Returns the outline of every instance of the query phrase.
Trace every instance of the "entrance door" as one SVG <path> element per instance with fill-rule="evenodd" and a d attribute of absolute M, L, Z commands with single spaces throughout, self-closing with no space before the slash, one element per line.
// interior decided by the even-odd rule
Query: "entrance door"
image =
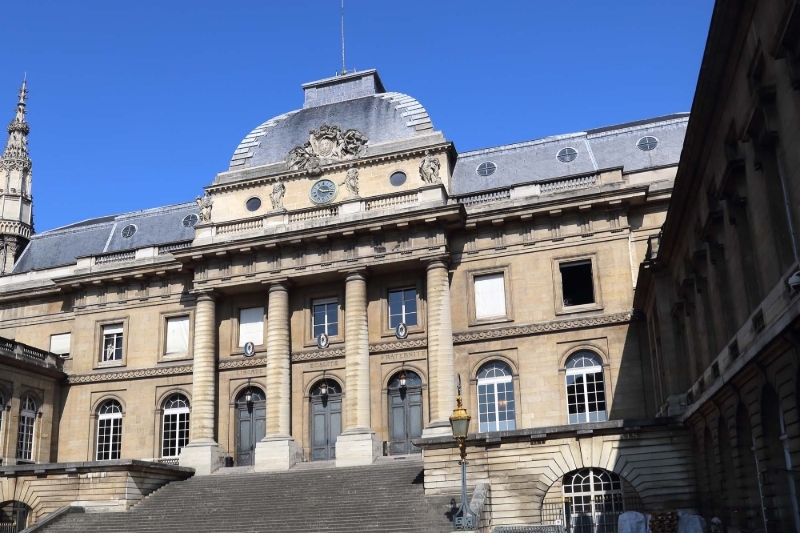
<path fill-rule="evenodd" d="M 236 399 L 236 431 L 237 443 L 236 462 L 237 466 L 253 466 L 255 445 L 266 436 L 266 407 L 265 394 L 260 388 L 252 387 L 243 391 Z"/>
<path fill-rule="evenodd" d="M 27 519 L 30 509 L 27 505 L 21 502 L 12 501 L 5 504 L 0 504 L 0 533 L 18 533 L 23 531 L 27 526 Z"/>
<path fill-rule="evenodd" d="M 399 455 L 411 453 L 419 453 L 420 449 L 413 444 L 411 440 L 421 436 L 423 423 L 422 400 L 422 384 L 420 376 L 413 372 L 401 371 L 390 380 L 388 392 L 389 417 L 390 455 Z"/>
<path fill-rule="evenodd" d="M 311 457 L 312 461 L 327 460 L 335 459 L 335 449 L 336 441 L 342 430 L 342 396 L 339 384 L 331 380 L 322 380 L 313 387 L 311 395 L 311 436 L 312 452 Z"/>

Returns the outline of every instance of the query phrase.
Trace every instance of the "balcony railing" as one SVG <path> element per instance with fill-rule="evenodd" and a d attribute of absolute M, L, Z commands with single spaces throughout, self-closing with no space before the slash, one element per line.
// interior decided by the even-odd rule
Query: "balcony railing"
<path fill-rule="evenodd" d="M 332 217 L 337 216 L 339 212 L 338 206 L 333 206 L 329 207 L 317 208 L 290 213 L 288 217 L 289 223 L 295 223 Z"/>
<path fill-rule="evenodd" d="M 160 246 L 158 248 L 158 255 L 166 255 L 178 250 L 185 249 L 191 247 L 192 243 L 190 242 L 184 242 L 182 243 L 171 244 Z"/>
<path fill-rule="evenodd" d="M 127 252 L 122 252 L 99 256 L 95 257 L 95 264 L 98 265 L 122 262 L 126 262 L 135 260 L 136 252 L 134 251 L 125 251 Z"/>
<path fill-rule="evenodd" d="M 511 188 L 507 189 L 503 189 L 467 196 L 457 198 L 457 203 L 461 204 L 468 207 L 469 206 L 477 205 L 510 199 L 511 197 Z"/>
<path fill-rule="evenodd" d="M 62 365 L 62 361 L 58 355 L 12 340 L 0 337 L 0 355 L 11 357 L 16 359 L 33 363 L 43 366 L 60 369 Z"/>

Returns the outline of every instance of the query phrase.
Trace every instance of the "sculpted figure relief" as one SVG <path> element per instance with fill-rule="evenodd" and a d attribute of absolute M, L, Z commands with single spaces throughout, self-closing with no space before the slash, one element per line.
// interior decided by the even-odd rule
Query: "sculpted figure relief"
<path fill-rule="evenodd" d="M 359 196 L 359 174 L 358 169 L 354 168 L 350 168 L 346 174 L 345 180 L 339 185 L 344 185 L 347 189 L 350 196 L 357 197 Z"/>
<path fill-rule="evenodd" d="M 320 174 L 323 165 L 339 161 L 354 159 L 362 155 L 366 147 L 368 140 L 366 136 L 356 130 L 350 129 L 342 132 L 339 126 L 330 126 L 324 123 L 319 130 L 311 130 L 309 141 L 292 149 L 286 157 L 286 162 L 288 170 L 304 170 L 312 174 Z"/>
<path fill-rule="evenodd" d="M 272 191 L 270 197 L 272 205 L 273 210 L 279 210 L 283 209 L 283 199 L 286 191 L 286 187 L 281 181 L 277 181 L 273 186 Z"/>
<path fill-rule="evenodd" d="M 200 222 L 209 222 L 211 219 L 211 212 L 213 204 L 213 199 L 209 196 L 208 192 L 205 192 L 203 197 L 198 196 L 196 199 L 196 203 L 199 209 L 199 216 Z"/>
<path fill-rule="evenodd" d="M 419 174 L 424 183 L 435 184 L 441 183 L 441 179 L 439 175 L 440 165 L 438 158 L 430 156 L 430 152 L 426 151 L 424 157 L 419 166 Z"/>

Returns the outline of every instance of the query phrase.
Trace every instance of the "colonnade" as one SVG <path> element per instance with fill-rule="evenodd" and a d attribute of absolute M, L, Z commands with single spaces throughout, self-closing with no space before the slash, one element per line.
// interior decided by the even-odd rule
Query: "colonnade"
<path fill-rule="evenodd" d="M 337 439 L 336 466 L 370 465 L 381 453 L 381 442 L 371 427 L 369 334 L 367 288 L 367 276 L 364 270 L 345 271 L 345 430 Z M 290 308 L 288 279 L 270 282 L 268 293 L 267 329 L 266 402 L 267 406 L 266 437 L 256 445 L 255 471 L 287 470 L 302 459 L 302 450 L 291 434 L 291 341 L 289 333 Z M 199 475 L 214 472 L 221 464 L 224 454 L 214 439 L 217 375 L 215 298 L 212 291 L 198 292 L 195 312 L 193 390 L 193 414 L 191 418 L 191 441 L 181 454 L 180 465 L 194 467 Z M 438 258 L 427 264 L 427 312 L 430 424 L 424 429 L 424 436 L 450 433 L 448 418 L 454 406 L 454 365 L 449 283 L 447 264 Z"/>

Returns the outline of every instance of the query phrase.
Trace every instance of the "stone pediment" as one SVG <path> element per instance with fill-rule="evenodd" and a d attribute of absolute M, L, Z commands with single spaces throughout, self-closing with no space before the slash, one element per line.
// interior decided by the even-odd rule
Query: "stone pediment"
<path fill-rule="evenodd" d="M 340 127 L 323 124 L 318 130 L 314 129 L 309 132 L 309 141 L 290 150 L 285 160 L 288 170 L 304 170 L 313 175 L 321 174 L 323 166 L 360 157 L 364 153 L 368 139 L 365 134 L 353 129 L 342 131 Z"/>

